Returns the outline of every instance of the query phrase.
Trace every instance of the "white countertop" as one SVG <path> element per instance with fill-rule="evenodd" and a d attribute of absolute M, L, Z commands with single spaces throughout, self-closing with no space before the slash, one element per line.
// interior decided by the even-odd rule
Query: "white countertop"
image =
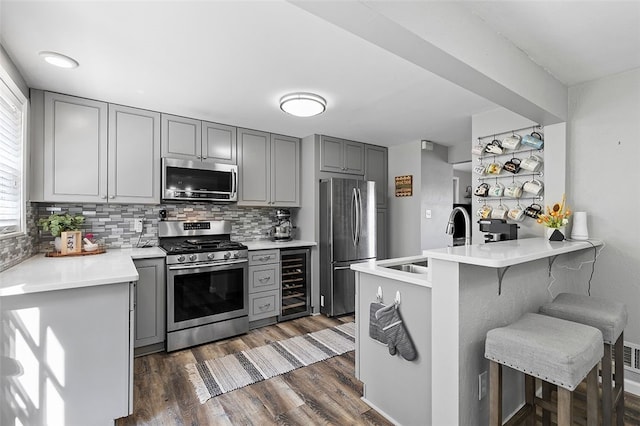
<path fill-rule="evenodd" d="M 500 268 L 586 249 L 602 245 L 602 240 L 568 241 L 550 241 L 545 238 L 528 238 L 515 240 L 467 246 L 460 246 L 428 250 L 423 250 L 423 255 L 429 258 L 488 267 Z"/>
<path fill-rule="evenodd" d="M 278 249 L 288 248 L 305 247 L 315 246 L 318 244 L 316 242 L 306 241 L 301 240 L 279 241 L 278 242 L 269 240 L 256 240 L 254 241 L 243 241 L 242 243 L 247 246 L 249 250 L 255 250 Z"/>
<path fill-rule="evenodd" d="M 163 257 L 167 254 L 157 246 L 149 248 L 119 249 L 108 249 L 106 253 L 94 255 L 62 257 L 47 257 L 42 253 L 35 255 L 21 263 L 0 273 L 0 297 L 14 295 L 85 287 L 135 281 L 138 279 L 138 274 L 132 259 L 139 259 Z"/>
<path fill-rule="evenodd" d="M 353 264 L 350 267 L 352 270 L 382 277 L 392 279 L 430 288 L 432 287 L 430 280 L 430 274 L 420 274 L 387 268 L 390 266 L 399 265 L 416 262 L 421 262 L 426 260 L 426 256 L 412 256 L 408 257 L 382 260 L 372 260 L 365 262 Z"/>

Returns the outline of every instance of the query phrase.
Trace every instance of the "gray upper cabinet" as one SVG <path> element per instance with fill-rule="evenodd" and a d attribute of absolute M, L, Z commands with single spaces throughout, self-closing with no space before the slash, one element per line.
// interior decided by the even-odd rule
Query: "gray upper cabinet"
<path fill-rule="evenodd" d="M 365 180 L 375 181 L 376 185 L 376 208 L 386 208 L 388 204 L 388 165 L 387 148 L 373 145 L 365 145 Z"/>
<path fill-rule="evenodd" d="M 182 159 L 231 164 L 237 164 L 236 128 L 232 126 L 165 114 L 162 114 L 162 156 Z"/>
<path fill-rule="evenodd" d="M 202 130 L 201 121 L 184 117 L 175 116 L 167 114 L 161 114 L 162 126 L 162 157 L 182 158 L 190 160 L 201 159 L 202 155 L 202 146 L 201 142 Z"/>
<path fill-rule="evenodd" d="M 364 152 L 365 145 L 362 143 L 335 138 L 322 135 L 320 141 L 320 170 L 327 172 L 334 172 L 361 175 L 365 173 Z"/>
<path fill-rule="evenodd" d="M 259 206 L 299 207 L 300 203 L 300 139 L 246 129 L 238 129 L 239 173 L 239 190 L 238 205 Z"/>
<path fill-rule="evenodd" d="M 109 148 L 108 201 L 122 203 L 139 203 L 156 204 L 160 202 L 160 114 L 156 112 L 109 104 Z"/>
<path fill-rule="evenodd" d="M 103 203 L 107 202 L 159 204 L 160 130 L 160 113 L 142 110 L 60 94 L 33 90 L 32 95 L 32 106 L 31 187 L 30 200 L 36 201 Z"/>
<path fill-rule="evenodd" d="M 106 202 L 107 196 L 107 103 L 59 94 L 44 92 L 44 123 L 43 188 L 43 197 L 45 201 L 82 202 Z M 36 142 L 33 149 L 39 149 Z"/>
<path fill-rule="evenodd" d="M 232 126 L 202 121 L 202 160 L 219 163 L 232 164 L 237 164 L 236 128 Z"/>

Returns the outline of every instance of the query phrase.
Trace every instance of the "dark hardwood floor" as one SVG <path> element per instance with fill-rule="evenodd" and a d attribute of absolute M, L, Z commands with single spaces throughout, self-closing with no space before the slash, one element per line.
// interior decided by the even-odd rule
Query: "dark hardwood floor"
<path fill-rule="evenodd" d="M 389 425 L 392 424 L 361 400 L 362 384 L 354 376 L 354 352 L 348 353 L 209 399 L 205 404 L 200 404 L 188 379 L 184 368 L 186 364 L 222 356 L 290 337 L 316 331 L 344 322 L 353 321 L 353 316 L 331 319 L 320 315 L 297 319 L 250 331 L 248 334 L 229 339 L 171 353 L 159 353 L 136 358 L 134 376 L 134 414 L 116 421 L 116 426 L 150 425 L 188 425 L 192 426 L 223 425 Z M 640 426 L 640 398 L 626 393 L 625 398 L 625 426 Z M 582 410 L 584 399 L 576 397 L 577 410 Z"/>

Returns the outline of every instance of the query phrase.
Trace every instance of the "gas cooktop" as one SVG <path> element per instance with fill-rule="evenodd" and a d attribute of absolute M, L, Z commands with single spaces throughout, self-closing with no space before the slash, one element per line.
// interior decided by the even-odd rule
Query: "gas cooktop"
<path fill-rule="evenodd" d="M 234 250 L 247 250 L 246 246 L 238 242 L 226 240 L 217 240 L 205 239 L 201 240 L 195 239 L 190 239 L 182 242 L 176 242 L 162 243 L 161 247 L 170 254 L 183 254 L 205 252 L 212 252 Z"/>

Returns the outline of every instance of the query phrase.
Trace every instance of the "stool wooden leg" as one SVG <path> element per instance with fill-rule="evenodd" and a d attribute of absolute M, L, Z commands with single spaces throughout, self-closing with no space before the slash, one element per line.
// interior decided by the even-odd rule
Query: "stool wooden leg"
<path fill-rule="evenodd" d="M 623 359 L 624 351 L 623 345 L 624 339 L 623 337 L 624 333 L 621 333 L 615 344 L 615 389 L 613 397 L 618 399 L 615 401 L 616 423 L 617 426 L 623 426 L 624 424 L 623 420 L 624 416 L 624 363 Z"/>
<path fill-rule="evenodd" d="M 602 374 L 602 426 L 611 426 L 612 418 L 612 398 L 613 400 L 612 391 L 612 345 L 604 343 L 604 355 L 601 362 Z"/>
<path fill-rule="evenodd" d="M 490 361 L 489 370 L 489 416 L 490 414 L 489 423 L 490 426 L 502 426 L 502 365 L 494 361 Z"/>
<path fill-rule="evenodd" d="M 599 405 L 598 396 L 598 366 L 596 365 L 589 373 L 587 376 L 587 426 L 598 426 L 598 409 Z"/>
<path fill-rule="evenodd" d="M 546 401 L 551 401 L 553 386 L 552 384 L 548 382 L 543 380 L 542 383 L 542 399 Z M 551 426 L 551 412 L 543 408 L 542 417 L 542 426 Z"/>
<path fill-rule="evenodd" d="M 557 402 L 558 406 L 557 421 L 558 426 L 572 426 L 573 422 L 573 412 L 572 408 L 573 400 L 573 392 L 565 388 L 558 386 L 557 393 Z"/>
<path fill-rule="evenodd" d="M 527 417 L 526 426 L 535 426 L 536 422 L 536 418 L 535 395 L 535 378 L 527 374 L 525 376 L 525 401 L 526 405 L 530 406 L 531 410 L 531 414 Z"/>

